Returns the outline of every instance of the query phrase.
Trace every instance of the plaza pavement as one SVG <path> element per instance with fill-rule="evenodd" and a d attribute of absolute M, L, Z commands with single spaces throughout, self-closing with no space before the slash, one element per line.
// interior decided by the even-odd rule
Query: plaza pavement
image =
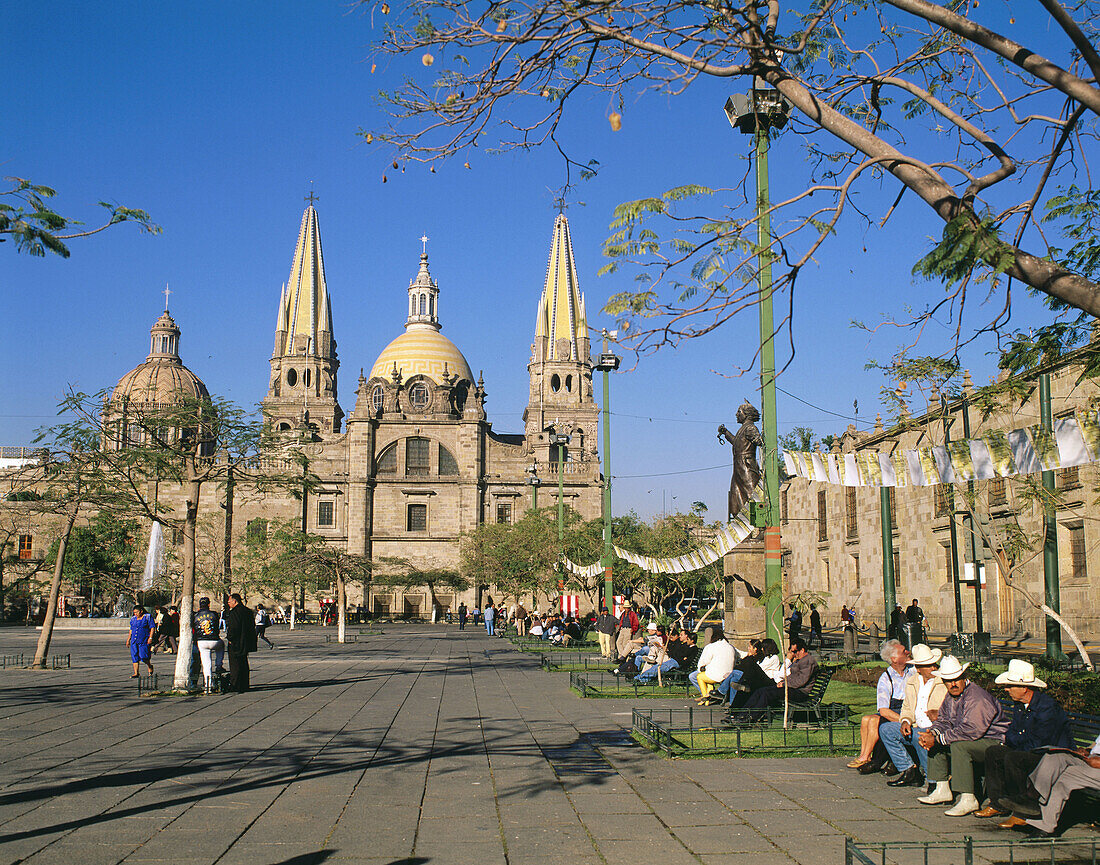
<path fill-rule="evenodd" d="M 323 629 L 269 631 L 278 648 L 253 655 L 253 691 L 241 696 L 137 698 L 122 635 L 57 631 L 52 651 L 72 654 L 72 669 L 57 671 L 0 670 L 0 862 L 69 865 L 112 863 L 402 863 L 509 863 L 773 865 L 842 863 L 845 834 L 868 841 L 1004 836 L 987 821 L 946 818 L 941 809 L 918 805 L 914 789 L 898 791 L 842 767 L 847 758 L 708 760 L 668 760 L 643 750 L 629 740 L 630 700 L 581 700 L 568 690 L 568 675 L 541 672 L 536 659 L 477 629 L 397 625 L 349 645 L 325 644 Z M 0 653 L 33 652 L 35 632 L 7 627 L 0 630 Z M 157 670 L 169 674 L 175 656 L 156 656 Z"/>

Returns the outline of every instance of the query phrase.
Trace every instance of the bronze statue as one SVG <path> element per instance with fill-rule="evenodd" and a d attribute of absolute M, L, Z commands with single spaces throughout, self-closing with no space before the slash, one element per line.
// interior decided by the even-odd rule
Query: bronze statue
<path fill-rule="evenodd" d="M 733 436 L 723 424 L 718 427 L 718 440 L 726 439 L 732 446 L 733 467 L 728 504 L 730 521 L 739 513 L 751 498 L 760 481 L 761 471 L 755 452 L 757 447 L 762 447 L 764 443 L 755 422 L 761 418 L 756 408 L 746 401 L 737 409 L 736 420 L 742 424 L 737 434 Z"/>

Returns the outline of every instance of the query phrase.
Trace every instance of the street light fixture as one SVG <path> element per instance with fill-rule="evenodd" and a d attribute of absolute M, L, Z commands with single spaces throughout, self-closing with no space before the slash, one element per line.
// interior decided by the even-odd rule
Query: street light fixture
<path fill-rule="evenodd" d="M 538 507 L 538 491 L 541 481 L 537 473 L 538 467 L 537 462 L 533 462 L 531 466 L 526 470 L 528 475 L 527 482 L 531 487 L 532 491 L 532 512 L 537 511 Z"/>
<path fill-rule="evenodd" d="M 558 462 L 558 511 L 559 569 L 563 568 L 560 559 L 564 552 L 564 460 L 565 446 L 569 444 L 571 439 L 569 435 L 552 432 L 549 437 L 550 444 L 557 446 Z M 559 591 L 564 595 L 564 574 L 559 571 Z"/>
<path fill-rule="evenodd" d="M 611 447 L 610 424 L 610 396 L 609 373 L 618 369 L 620 364 L 620 358 L 608 349 L 608 340 L 616 337 L 618 333 L 603 330 L 603 351 L 598 357 L 595 369 L 603 373 L 603 387 L 604 399 L 603 412 L 604 452 L 602 504 L 604 548 L 602 562 L 604 569 L 604 602 L 608 611 L 614 610 L 613 599 L 611 516 Z"/>
<path fill-rule="evenodd" d="M 763 79 L 755 78 L 750 94 L 734 94 L 726 100 L 724 110 L 732 128 L 755 137 L 756 165 L 758 243 L 757 241 L 761 356 L 761 395 L 764 444 L 764 496 L 763 509 L 765 584 L 766 590 L 782 585 L 782 565 L 778 507 L 779 484 L 773 314 L 772 303 L 771 247 L 773 240 L 771 231 L 767 160 L 770 129 L 780 129 L 786 124 L 789 104 L 776 90 L 766 87 Z M 767 635 L 780 643 L 781 589 L 770 593 L 766 608 Z"/>

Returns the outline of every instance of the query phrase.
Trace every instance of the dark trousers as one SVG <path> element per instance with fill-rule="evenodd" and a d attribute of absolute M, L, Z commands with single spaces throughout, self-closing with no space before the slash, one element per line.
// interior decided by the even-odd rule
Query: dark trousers
<path fill-rule="evenodd" d="M 1002 800 L 1027 800 L 1028 778 L 1041 761 L 1042 755 L 1034 752 L 1015 750 L 1003 745 L 995 745 L 985 751 L 985 791 L 992 805 L 1003 810 L 1012 810 L 1011 804 L 1002 804 Z"/>
<path fill-rule="evenodd" d="M 745 709 L 763 709 L 769 706 L 777 705 L 783 702 L 784 687 L 777 685 L 763 687 L 752 691 L 740 708 Z M 791 704 L 805 702 L 805 696 L 800 692 L 791 689 L 788 693 L 788 698 Z M 764 711 L 750 713 L 750 720 L 758 720 L 763 717 Z"/>
<path fill-rule="evenodd" d="M 246 652 L 241 653 L 229 652 L 230 690 L 239 693 L 243 693 L 249 690 L 249 671 L 248 656 Z"/>

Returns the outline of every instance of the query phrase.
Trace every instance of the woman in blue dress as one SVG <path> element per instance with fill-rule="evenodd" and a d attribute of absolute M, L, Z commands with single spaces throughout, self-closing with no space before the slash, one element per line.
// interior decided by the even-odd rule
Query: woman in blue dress
<path fill-rule="evenodd" d="M 133 665 L 133 673 L 131 678 L 139 678 L 138 666 L 140 662 L 144 662 L 150 674 L 155 671 L 151 663 L 151 648 L 155 626 L 152 616 L 146 613 L 143 607 L 135 605 L 130 622 L 130 629 L 127 641 Z"/>

